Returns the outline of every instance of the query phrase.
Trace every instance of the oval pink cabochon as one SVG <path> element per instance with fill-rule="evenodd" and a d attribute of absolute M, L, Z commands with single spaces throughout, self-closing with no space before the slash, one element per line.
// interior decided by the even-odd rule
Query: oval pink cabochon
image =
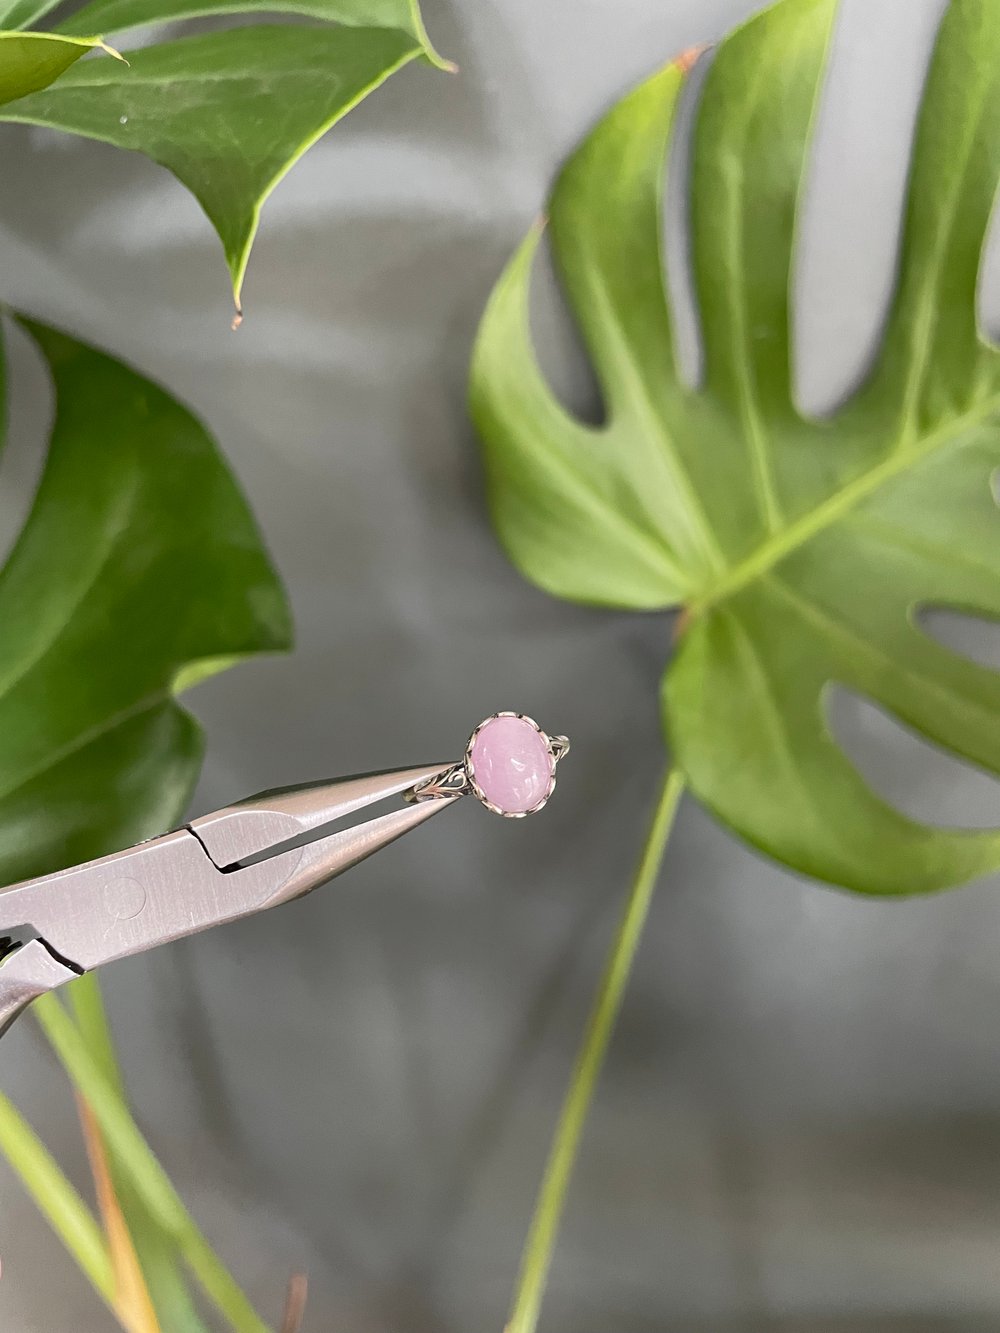
<path fill-rule="evenodd" d="M 471 757 L 475 782 L 487 800 L 506 814 L 525 814 L 537 808 L 545 799 L 550 789 L 555 763 L 545 739 L 531 723 L 515 716 L 502 716 L 488 720 L 480 729 L 472 746 Z"/>

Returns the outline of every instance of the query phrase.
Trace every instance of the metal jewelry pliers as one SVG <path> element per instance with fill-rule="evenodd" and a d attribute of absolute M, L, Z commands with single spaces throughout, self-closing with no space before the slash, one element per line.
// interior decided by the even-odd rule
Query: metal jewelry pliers
<path fill-rule="evenodd" d="M 498 713 L 477 726 L 460 763 L 426 765 L 265 792 L 196 819 L 185 826 L 111 855 L 0 890 L 0 1036 L 33 999 L 98 966 L 298 898 L 338 875 L 469 794 L 506 817 L 520 817 L 542 808 L 555 785 L 555 765 L 569 747 L 565 737 L 551 738 L 523 714 Z M 392 797 L 402 798 L 396 807 L 363 823 L 342 824 L 353 813 Z"/>

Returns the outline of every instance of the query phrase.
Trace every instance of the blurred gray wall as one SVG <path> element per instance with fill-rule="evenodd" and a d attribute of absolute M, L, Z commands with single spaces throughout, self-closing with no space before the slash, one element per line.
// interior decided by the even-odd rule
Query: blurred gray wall
<path fill-rule="evenodd" d="M 522 826 L 461 808 L 304 903 L 107 970 L 106 993 L 142 1124 L 207 1231 L 275 1323 L 289 1270 L 309 1269 L 315 1333 L 499 1333 L 543 1156 L 586 1007 L 663 766 L 655 690 L 669 648 L 666 618 L 597 613 L 551 602 L 508 568 L 488 530 L 463 388 L 470 341 L 492 279 L 540 205 L 557 163 L 605 106 L 668 55 L 718 34 L 757 6 L 750 0 L 426 0 L 427 25 L 461 74 L 409 68 L 304 158 L 267 207 L 246 290 L 247 323 L 233 336 L 219 245 L 192 199 L 153 164 L 100 146 L 8 127 L 0 131 L 0 262 L 4 297 L 127 357 L 189 401 L 214 428 L 250 497 L 292 595 L 299 633 L 294 656 L 250 664 L 201 688 L 191 699 L 210 736 L 199 810 L 271 784 L 455 754 L 472 724 L 497 707 L 522 708 L 575 740 L 550 812 Z M 1000 896 L 994 883 L 911 904 L 864 902 L 798 881 L 750 853 L 686 802 L 576 1178 L 543 1326 L 551 1333 L 969 1333 L 1000 1328 Z M 940 0 L 845 0 L 822 124 L 799 275 L 800 393 L 813 406 L 831 402 L 853 381 L 877 331 L 894 247 L 908 136 Z M 0 1327 L 6 1333 L 101 1333 L 112 1324 L 4 1166 L 0 1170 Z M 840 733 L 875 782 L 914 813 L 983 823 L 997 807 L 995 786 L 902 737 L 875 712 L 845 705 Z M 2 1081 L 76 1178 L 86 1179 L 72 1099 L 29 1021 L 2 1043 Z M 41 448 L 38 367 L 14 348 L 22 385 L 0 488 L 8 532 L 29 495 Z M 543 356 L 562 394 L 587 409 L 592 389 L 558 305 L 539 301 Z"/>

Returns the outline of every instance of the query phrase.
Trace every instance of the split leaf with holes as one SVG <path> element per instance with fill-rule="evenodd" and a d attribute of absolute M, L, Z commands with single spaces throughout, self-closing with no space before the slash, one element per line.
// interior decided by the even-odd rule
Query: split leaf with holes
<path fill-rule="evenodd" d="M 664 163 L 691 60 L 670 64 L 620 102 L 573 155 L 555 185 L 549 211 L 552 252 L 604 392 L 606 424 L 591 428 L 566 413 L 542 378 L 530 340 L 527 299 L 539 230 L 527 238 L 498 284 L 483 320 L 472 367 L 472 405 L 484 446 L 492 517 L 510 557 L 529 578 L 558 597 L 641 610 L 682 606 L 678 645 L 663 686 L 664 721 L 676 763 L 696 796 L 744 838 L 801 872 L 867 893 L 892 894 L 939 889 L 1000 868 L 1000 832 L 931 827 L 906 818 L 871 789 L 831 736 L 827 711 L 831 688 L 838 685 L 867 698 L 921 736 L 991 773 L 1000 773 L 1000 675 L 952 652 L 921 629 L 920 610 L 937 606 L 1000 619 L 1000 518 L 993 489 L 1000 460 L 1000 356 L 977 327 L 976 286 L 1000 168 L 1000 32 L 994 0 L 952 0 L 942 21 L 916 130 L 894 296 L 880 346 L 862 386 L 826 420 L 806 419 L 794 401 L 790 309 L 797 223 L 837 6 L 833 0 L 784 0 L 731 34 L 714 53 L 695 114 L 690 185 L 690 233 L 705 369 L 697 389 L 678 374 L 674 324 L 665 291 L 660 233 Z"/>
<path fill-rule="evenodd" d="M 416 0 L 164 0 L 91 0 L 62 24 L 49 43 L 73 52 L 85 34 L 115 32 L 182 19 L 287 14 L 311 20 L 310 25 L 265 23 L 184 37 L 126 52 L 128 63 L 91 60 L 53 72 L 51 78 L 22 89 L 0 109 L 0 118 L 57 129 L 141 152 L 169 170 L 196 196 L 222 241 L 237 307 L 263 201 L 309 147 L 392 74 L 417 58 L 447 68 L 428 40 Z M 34 23 L 52 7 L 46 0 L 16 0 L 0 23 L 10 27 Z M 0 33 L 0 101 L 5 79 L 3 39 L 18 41 L 17 33 Z"/>

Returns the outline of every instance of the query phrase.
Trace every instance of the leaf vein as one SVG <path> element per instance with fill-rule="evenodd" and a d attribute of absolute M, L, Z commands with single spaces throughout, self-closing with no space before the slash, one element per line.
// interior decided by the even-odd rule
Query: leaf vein
<path fill-rule="evenodd" d="M 859 475 L 755 549 L 743 561 L 732 567 L 716 582 L 690 604 L 691 614 L 700 614 L 756 579 L 762 577 L 779 562 L 836 522 L 884 485 L 940 448 L 944 447 L 1000 409 L 1000 389 L 940 430 L 931 433 L 905 451 L 895 451 L 885 456 L 880 463 Z"/>

